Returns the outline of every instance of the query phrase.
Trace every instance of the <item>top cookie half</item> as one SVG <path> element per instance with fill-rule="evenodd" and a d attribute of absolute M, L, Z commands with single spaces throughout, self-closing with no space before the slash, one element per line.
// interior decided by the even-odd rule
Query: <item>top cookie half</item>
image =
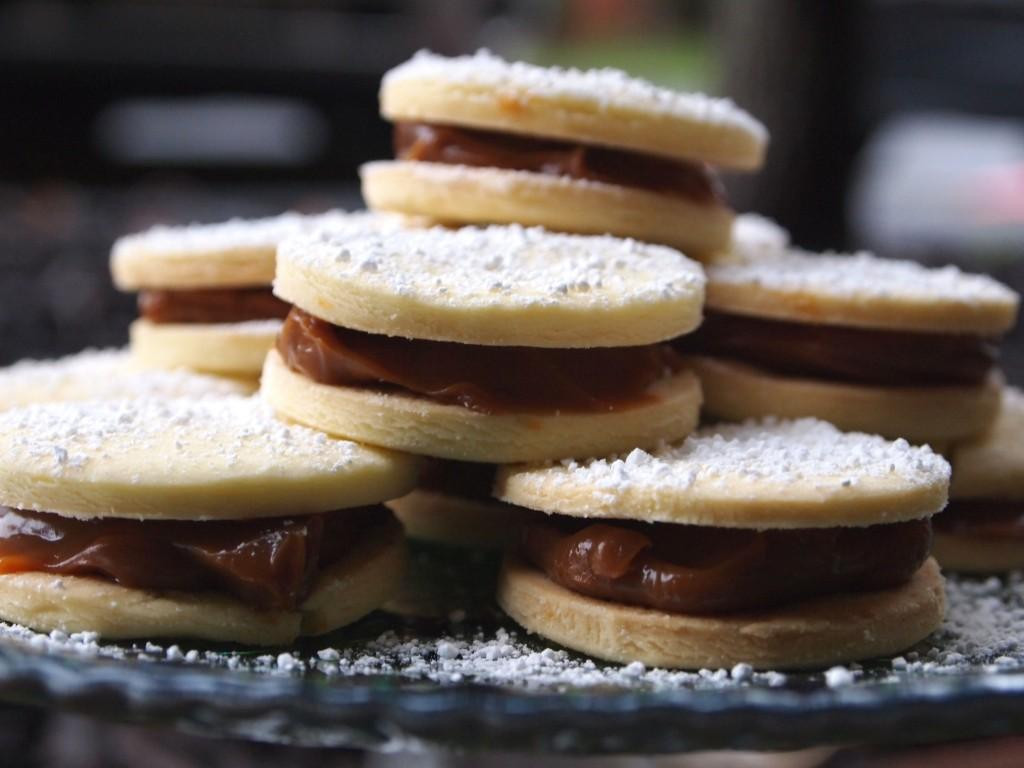
<path fill-rule="evenodd" d="M 234 219 L 221 223 L 154 227 L 148 230 L 119 238 L 112 247 L 111 270 L 115 285 L 121 290 L 263 287 L 270 285 L 274 276 L 277 245 L 285 238 L 302 232 L 323 229 L 340 230 L 363 227 L 401 227 L 401 217 L 363 212 L 331 211 L 323 214 L 305 215 L 291 212 L 262 219 Z"/>
<path fill-rule="evenodd" d="M 290 238 L 280 245 L 275 295 L 334 325 L 377 334 L 482 345 L 563 348 L 613 347 L 651 344 L 691 332 L 701 321 L 704 286 L 703 268 L 673 249 L 610 237 L 555 234 L 541 229 L 509 226 L 451 230 L 440 227 L 375 234 L 352 238 L 323 234 Z"/>
<path fill-rule="evenodd" d="M 520 62 L 510 63 L 482 49 L 473 55 L 449 58 L 423 51 L 385 75 L 380 92 L 381 112 L 388 120 L 432 122 L 582 142 L 713 164 L 727 168 L 754 170 L 762 164 L 768 136 L 764 126 L 729 100 L 669 90 L 613 69 L 587 70 L 547 68 Z"/>

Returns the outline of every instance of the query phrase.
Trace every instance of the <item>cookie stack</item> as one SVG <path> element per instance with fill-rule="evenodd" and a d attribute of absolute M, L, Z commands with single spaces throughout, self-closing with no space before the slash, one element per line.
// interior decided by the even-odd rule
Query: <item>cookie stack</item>
<path fill-rule="evenodd" d="M 761 167 L 768 137 L 762 124 L 727 100 L 663 89 L 619 71 L 546 68 L 520 62 L 510 63 L 484 50 L 474 55 L 448 58 L 423 51 L 384 76 L 380 94 L 382 116 L 394 123 L 395 160 L 370 163 L 362 168 L 364 198 L 372 209 L 417 215 L 452 224 L 512 223 L 574 233 L 609 234 L 673 246 L 698 259 L 728 248 L 732 217 L 713 167 L 750 171 Z"/>
<path fill-rule="evenodd" d="M 355 620 L 387 601 L 401 581 L 403 555 L 401 527 L 379 502 L 403 494 L 415 484 L 417 468 L 413 458 L 329 438 L 313 430 L 281 424 L 256 398 L 229 397 L 200 400 L 143 400 L 37 405 L 0 414 L 0 617 L 44 631 L 95 631 L 108 638 L 187 637 L 261 645 L 287 644 L 299 636 L 321 634 Z"/>

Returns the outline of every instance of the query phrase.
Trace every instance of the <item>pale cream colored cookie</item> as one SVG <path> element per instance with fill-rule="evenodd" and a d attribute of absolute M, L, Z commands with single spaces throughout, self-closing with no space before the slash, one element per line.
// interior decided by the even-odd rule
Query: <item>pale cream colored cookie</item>
<path fill-rule="evenodd" d="M 273 345 L 282 326 L 282 321 L 274 319 L 231 323 L 155 323 L 139 318 L 130 327 L 130 348 L 133 356 L 140 365 L 154 368 L 173 369 L 181 368 L 251 381 L 258 379 L 264 358 Z"/>
<path fill-rule="evenodd" d="M 730 168 L 753 170 L 762 164 L 768 135 L 763 125 L 729 101 L 696 94 L 671 91 L 611 69 L 589 70 L 546 68 L 519 62 L 509 63 L 483 49 L 474 55 L 448 58 L 423 51 L 385 75 L 380 92 L 381 112 L 388 120 L 434 122 L 617 147 L 646 153 L 702 161 Z"/>
<path fill-rule="evenodd" d="M 704 284 L 701 266 L 669 248 L 609 237 L 555 234 L 539 228 L 494 226 L 453 230 L 437 228 L 369 235 L 356 239 L 307 236 L 288 239 L 280 245 L 274 291 L 281 298 L 332 324 L 362 331 L 411 338 L 499 346 L 526 346 L 559 348 L 646 345 L 690 332 L 700 323 Z"/>
<path fill-rule="evenodd" d="M 763 253 L 769 255 L 785 251 L 790 245 L 790 235 L 788 231 L 772 220 L 755 213 L 744 213 L 734 217 L 731 235 L 731 248 L 728 254 L 722 255 L 719 259 L 754 260 L 759 259 Z"/>
<path fill-rule="evenodd" d="M 998 415 L 989 430 L 975 438 L 953 445 L 951 458 L 954 470 L 951 492 L 952 498 L 969 498 L 1003 500 L 1024 500 L 1024 394 L 1017 388 L 1007 387 L 1002 390 Z"/>
<path fill-rule="evenodd" d="M 345 557 L 322 571 L 307 601 L 296 611 L 265 611 L 250 607 L 228 595 L 211 593 L 159 592 L 130 588 L 98 578 L 27 572 L 0 575 L 0 618 L 44 632 L 59 630 L 67 633 L 89 631 L 111 640 L 142 638 L 191 638 L 256 645 L 281 645 L 290 643 L 301 635 L 319 635 L 355 621 L 385 603 L 399 589 L 404 565 L 404 548 L 400 526 L 393 522 L 375 529 Z"/>
<path fill-rule="evenodd" d="M 719 419 L 733 421 L 770 416 L 785 418 L 816 417 L 826 420 L 843 429 L 884 435 L 892 438 L 903 437 L 916 443 L 940 444 L 973 436 L 986 430 L 998 413 L 1002 376 L 993 372 L 981 386 L 893 387 L 860 385 L 778 375 L 744 363 L 718 358 L 698 356 L 689 358 L 691 366 L 701 379 L 704 392 L 706 413 Z"/>
<path fill-rule="evenodd" d="M 933 535 L 932 552 L 944 570 L 973 574 L 989 574 L 1024 569 L 1024 542 L 1019 538 L 974 537 L 967 535 L 952 534 L 936 530 Z"/>
<path fill-rule="evenodd" d="M 295 213 L 287 213 L 270 218 L 246 220 L 236 219 L 221 223 L 155 227 L 143 232 L 122 237 L 115 242 L 111 258 L 111 269 L 115 285 L 122 290 L 227 288 L 270 285 L 274 277 L 276 248 L 279 242 L 290 235 L 323 229 L 342 231 L 376 227 L 391 228 L 401 226 L 400 217 L 360 212 L 331 211 L 324 214 L 306 216 Z"/>
<path fill-rule="evenodd" d="M 227 397 L 198 400 L 137 400 L 33 405 L 0 413 L 0 505 L 82 518 L 115 517 L 146 519 L 244 519 L 323 512 L 381 502 L 405 494 L 415 486 L 419 462 L 410 457 L 331 438 L 307 428 L 279 422 L 258 398 Z"/>
<path fill-rule="evenodd" d="M 600 455 L 638 445 L 651 447 L 661 440 L 686 436 L 696 426 L 701 399 L 699 383 L 689 371 L 658 381 L 649 391 L 656 399 L 621 410 L 600 413 L 542 412 L 488 414 L 458 405 L 439 404 L 423 397 L 363 388 L 323 385 L 288 369 L 275 350 L 270 351 L 261 382 L 261 396 L 282 416 L 332 434 L 365 443 L 439 458 L 494 463 L 539 460 L 578 455 Z"/>
<path fill-rule="evenodd" d="M 586 518 L 625 519 L 739 528 L 831 528 L 839 526 L 862 526 L 918 519 L 938 512 L 946 503 L 950 470 L 948 462 L 927 448 L 912 447 L 903 440 L 892 442 L 873 435 L 845 433 L 820 420 L 768 421 L 706 427 L 683 441 L 648 452 L 636 449 L 620 457 L 499 468 L 494 494 L 505 502 L 541 511 Z"/>
<path fill-rule="evenodd" d="M 738 252 L 707 267 L 707 307 L 719 311 L 779 320 L 892 330 L 997 335 L 1009 330 L 1016 320 L 1019 298 L 1015 292 L 988 276 L 964 273 L 954 267 L 930 268 L 909 261 L 885 260 L 866 253 L 850 254 L 814 254 L 792 249 L 763 248 L 756 252 Z"/>
<path fill-rule="evenodd" d="M 90 349 L 63 358 L 48 360 L 24 360 L 0 370 L 0 410 L 36 403 L 106 399 L 204 397 L 251 393 L 256 388 L 253 383 L 196 373 L 185 370 L 151 370 L 140 367 L 128 351 L 115 349 L 97 350 Z"/>
<path fill-rule="evenodd" d="M 490 500 L 471 499 L 420 488 L 403 497 L 390 501 L 387 505 L 402 523 L 411 538 L 470 548 L 485 549 L 500 549 L 510 542 L 524 517 L 524 510 Z"/>
<path fill-rule="evenodd" d="M 728 248 L 733 212 L 722 204 L 693 202 L 683 197 L 601 182 L 525 171 L 424 162 L 380 161 L 366 164 L 361 169 L 363 195 L 371 209 L 423 216 L 459 224 L 518 224 L 544 227 L 556 231 L 583 234 L 610 234 L 673 247 L 695 258 Z"/>
<path fill-rule="evenodd" d="M 514 557 L 507 560 L 498 588 L 498 604 L 519 624 L 562 645 L 595 657 L 624 663 L 639 661 L 650 666 L 676 668 L 728 668 L 738 663 L 748 663 L 759 669 L 807 669 L 893 654 L 916 644 L 941 626 L 946 608 L 942 577 L 934 560 L 928 560 L 908 584 L 888 590 L 828 596 L 766 611 L 719 616 L 688 616 L 597 600 L 565 589 Z"/>

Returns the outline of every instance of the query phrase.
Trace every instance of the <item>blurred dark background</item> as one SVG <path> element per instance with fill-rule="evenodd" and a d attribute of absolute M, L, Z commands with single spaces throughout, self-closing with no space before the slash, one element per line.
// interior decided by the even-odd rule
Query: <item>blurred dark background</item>
<path fill-rule="evenodd" d="M 377 114 L 376 93 L 381 74 L 422 46 L 452 54 L 484 47 L 541 63 L 618 66 L 663 84 L 728 95 L 767 123 L 773 137 L 764 172 L 726 180 L 737 209 L 762 211 L 790 228 L 797 243 L 814 248 L 873 248 L 882 254 L 989 271 L 1022 289 L 1020 258 L 1024 235 L 1024 3 L 1013 0 L 848 0 L 841 3 L 684 0 L 301 0 L 297 2 L 164 2 L 95 0 L 6 2 L 0 6 L 0 344 L 0 362 L 124 342 L 133 300 L 109 286 L 106 261 L 114 237 L 156 223 L 177 223 L 361 205 L 355 175 L 360 162 L 389 155 L 390 133 Z M 1024 348 L 1014 336 L 1005 355 L 1012 379 L 1024 380 Z"/>

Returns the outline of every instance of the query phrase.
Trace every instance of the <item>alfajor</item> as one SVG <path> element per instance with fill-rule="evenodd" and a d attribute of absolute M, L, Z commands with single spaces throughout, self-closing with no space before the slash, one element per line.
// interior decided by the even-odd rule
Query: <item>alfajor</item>
<path fill-rule="evenodd" d="M 1015 323 L 1019 296 L 988 276 L 966 274 L 953 267 L 930 268 L 911 262 L 881 259 L 869 254 L 814 254 L 780 245 L 773 247 L 763 228 L 747 228 L 746 240 L 738 227 L 734 253 L 707 266 L 707 315 L 699 332 L 680 340 L 679 349 L 694 356 L 694 368 L 703 381 L 707 412 L 717 418 L 735 421 L 768 415 L 789 418 L 814 416 L 846 429 L 941 444 L 983 432 L 997 412 L 1001 379 L 996 363 L 999 338 Z"/>
<path fill-rule="evenodd" d="M 523 528 L 519 549 L 506 562 L 497 597 L 502 608 L 522 626 L 564 645 L 600 658 L 666 667 L 715 668 L 746 662 L 760 668 L 812 668 L 897 652 L 921 640 L 940 625 L 944 611 L 943 583 L 935 562 L 929 558 L 930 517 L 945 505 L 950 472 L 948 463 L 929 449 L 862 434 L 844 434 L 825 422 L 809 419 L 787 422 L 765 421 L 703 429 L 683 442 L 647 452 L 636 449 L 623 458 L 501 468 L 495 493 L 503 501 L 545 513 Z"/>
<path fill-rule="evenodd" d="M 517 223 L 582 234 L 610 234 L 673 246 L 692 256 L 702 257 L 728 247 L 732 216 L 712 166 L 755 171 L 763 161 L 768 134 L 759 122 L 727 100 L 668 90 L 612 69 L 579 71 L 508 62 L 484 50 L 452 59 L 422 51 L 384 76 L 380 93 L 381 115 L 394 123 L 395 160 L 369 163 L 362 168 L 363 194 L 370 208 L 418 215 L 454 224 Z"/>
<path fill-rule="evenodd" d="M 243 381 L 182 370 L 149 369 L 141 366 L 127 350 L 113 349 L 96 350 L 90 349 L 58 359 L 44 360 L 23 360 L 0 370 L 0 410 L 36 403 L 91 400 L 96 399 L 168 398 L 185 397 L 197 398 L 252 393 L 254 386 Z"/>
<path fill-rule="evenodd" d="M 1024 393 L 1015 388 L 1004 388 L 999 414 L 989 430 L 982 435 L 953 445 L 948 455 L 953 468 L 950 505 L 935 521 L 935 554 L 943 568 L 970 573 L 989 573 L 1024 568 Z"/>
<path fill-rule="evenodd" d="M 288 643 L 300 635 L 321 634 L 351 622 L 383 604 L 398 587 L 403 569 L 402 527 L 380 502 L 406 493 L 416 482 L 417 462 L 410 457 L 334 439 L 304 427 L 283 424 L 256 398 L 223 397 L 200 400 L 139 400 L 35 405 L 0 413 L 0 618 L 42 631 L 94 631 L 107 638 L 186 637 L 261 645 Z"/>
<path fill-rule="evenodd" d="M 700 322 L 704 280 L 701 267 L 672 249 L 613 238 L 554 234 L 538 228 L 498 226 L 452 230 L 440 227 L 337 238 L 327 234 L 286 239 L 279 250 L 275 294 L 295 307 L 265 365 L 261 393 L 282 416 L 349 439 L 439 458 L 492 463 L 599 454 L 681 437 L 695 427 L 700 401 L 699 384 L 664 340 L 691 331 Z"/>
<path fill-rule="evenodd" d="M 276 250 L 280 241 L 289 235 L 325 227 L 338 228 L 385 225 L 397 226 L 397 218 L 334 211 L 313 216 L 288 213 L 269 218 L 169 227 L 162 226 L 118 239 L 112 249 L 111 270 L 116 287 L 126 291 L 139 291 L 140 318 L 131 326 L 131 350 L 139 361 L 152 367 L 189 369 L 254 381 L 290 307 L 273 296 L 270 287 L 274 275 Z"/>

